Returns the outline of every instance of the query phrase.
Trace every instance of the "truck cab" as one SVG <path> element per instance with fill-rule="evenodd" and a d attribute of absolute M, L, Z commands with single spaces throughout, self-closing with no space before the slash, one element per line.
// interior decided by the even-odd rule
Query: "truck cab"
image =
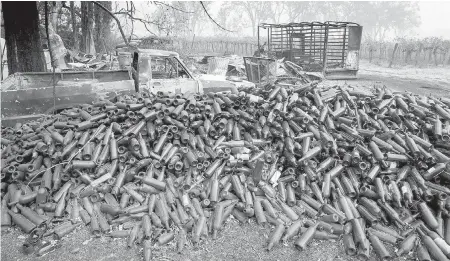
<path fill-rule="evenodd" d="M 155 94 L 159 91 L 178 93 L 199 93 L 232 92 L 237 93 L 237 87 L 251 87 L 255 85 L 247 81 L 230 81 L 215 75 L 194 75 L 184 63 L 177 52 L 153 49 L 143 49 L 132 46 L 119 45 L 116 49 L 119 59 L 120 67 L 131 71 L 134 79 L 138 79 L 139 83 L 136 83 L 136 89 L 141 88 L 146 89 L 150 92 Z"/>
<path fill-rule="evenodd" d="M 133 63 L 133 69 L 138 75 L 140 88 L 146 89 L 150 92 L 155 94 L 158 92 L 185 93 L 202 93 L 204 92 L 202 84 L 200 80 L 196 79 L 186 66 L 180 59 L 178 53 L 170 51 L 147 49 L 137 49 L 134 55 L 138 54 L 138 68 Z"/>

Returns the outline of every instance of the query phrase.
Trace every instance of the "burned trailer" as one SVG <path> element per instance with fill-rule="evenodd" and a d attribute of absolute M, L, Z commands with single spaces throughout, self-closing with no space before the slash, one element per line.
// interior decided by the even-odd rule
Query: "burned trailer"
<path fill-rule="evenodd" d="M 359 54 L 362 32 L 362 26 L 356 23 L 350 22 L 336 22 L 328 21 L 326 22 L 307 22 L 283 24 L 270 24 L 264 23 L 259 25 L 258 30 L 258 44 L 265 47 L 269 57 L 283 58 L 300 66 L 306 71 L 315 72 L 322 72 L 327 79 L 341 79 L 356 78 L 359 65 Z"/>

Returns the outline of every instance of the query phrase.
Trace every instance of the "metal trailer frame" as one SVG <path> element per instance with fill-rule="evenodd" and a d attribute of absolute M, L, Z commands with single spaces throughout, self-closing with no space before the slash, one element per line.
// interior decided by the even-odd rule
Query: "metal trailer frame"
<path fill-rule="evenodd" d="M 245 68 L 247 75 L 247 80 L 254 83 L 258 85 L 264 85 L 268 83 L 275 82 L 277 78 L 276 76 L 277 67 L 277 63 L 275 59 L 256 57 L 244 57 L 244 62 Z"/>
<path fill-rule="evenodd" d="M 305 71 L 322 72 L 326 78 L 355 78 L 359 67 L 359 54 L 362 32 L 362 26 L 356 23 L 350 22 L 342 22 L 329 21 L 325 22 L 307 22 L 283 24 L 271 24 L 263 23 L 258 26 L 257 37 L 258 35 L 258 45 L 262 46 L 261 41 L 265 38 L 269 57 L 284 58 L 284 59 L 295 63 L 303 67 Z M 266 37 L 261 35 L 266 34 Z"/>

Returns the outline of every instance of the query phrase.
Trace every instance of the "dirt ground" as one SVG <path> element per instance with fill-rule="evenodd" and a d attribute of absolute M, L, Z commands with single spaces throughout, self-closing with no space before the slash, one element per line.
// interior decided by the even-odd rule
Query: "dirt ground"
<path fill-rule="evenodd" d="M 401 92 L 406 91 L 423 95 L 430 95 L 441 97 L 450 97 L 450 66 L 442 67 L 443 66 L 435 67 L 415 68 L 411 66 L 387 68 L 385 64 L 380 65 L 372 64 L 365 60 L 360 61 L 360 67 L 357 80 L 347 81 L 348 84 L 363 85 L 371 84 L 379 82 L 394 90 Z"/>
<path fill-rule="evenodd" d="M 229 220 L 215 241 L 210 238 L 203 240 L 199 246 L 195 247 L 189 243 L 181 254 L 176 253 L 175 241 L 163 247 L 154 246 L 153 251 L 154 260 L 272 260 L 305 260 L 314 261 L 349 260 L 359 260 L 356 258 L 347 256 L 344 252 L 342 241 L 313 241 L 308 249 L 301 251 L 294 248 L 292 240 L 284 245 L 279 245 L 269 252 L 265 250 L 267 239 L 272 229 L 268 227 L 264 228 L 253 223 L 243 225 L 237 224 L 237 220 Z M 24 240 L 23 234 L 16 229 L 3 229 L 1 239 L 1 260 L 91 260 L 95 261 L 114 260 L 142 260 L 142 246 L 137 246 L 130 248 L 126 248 L 126 239 L 112 239 L 105 237 L 90 240 L 90 235 L 87 228 L 83 226 L 61 240 L 62 247 L 42 257 L 37 257 L 33 255 L 26 255 L 21 252 L 21 247 Z M 358 79 L 349 81 L 330 81 L 325 84 L 341 83 L 345 82 L 353 87 L 370 86 L 381 83 L 397 91 L 407 91 L 425 95 L 432 94 L 438 96 L 450 97 L 450 67 L 424 68 L 387 68 L 361 61 Z M 373 251 L 370 260 L 377 260 Z M 394 256 L 394 247 L 390 246 L 390 252 Z M 398 260 L 407 260 L 407 258 L 395 259 Z"/>
<path fill-rule="evenodd" d="M 240 224 L 235 220 L 230 219 L 216 240 L 209 239 L 202 240 L 198 247 L 188 243 L 182 253 L 176 253 L 176 242 L 172 241 L 168 245 L 160 247 L 155 245 L 152 252 L 153 260 L 164 261 L 188 261 L 217 260 L 252 260 L 281 261 L 296 260 L 325 261 L 355 261 L 360 259 L 345 255 L 343 244 L 341 240 L 333 241 L 313 241 L 306 250 L 300 251 L 295 248 L 293 243 L 295 239 L 276 246 L 269 253 L 266 249 L 268 236 L 274 228 L 268 227 L 261 227 L 253 222 L 249 224 Z M 106 237 L 92 239 L 87 227 L 82 227 L 61 240 L 62 247 L 41 257 L 33 255 L 24 255 L 21 251 L 21 247 L 24 240 L 21 232 L 14 228 L 2 233 L 1 260 L 15 260 L 20 261 L 43 260 L 49 261 L 66 260 L 74 261 L 79 260 L 105 261 L 114 260 L 128 260 L 133 261 L 142 260 L 142 247 L 137 245 L 131 248 L 127 248 L 127 239 L 113 239 Z M 393 246 L 388 246 L 393 256 L 394 250 Z M 373 255 L 369 260 L 377 260 Z M 397 260 L 407 260 L 405 257 Z"/>

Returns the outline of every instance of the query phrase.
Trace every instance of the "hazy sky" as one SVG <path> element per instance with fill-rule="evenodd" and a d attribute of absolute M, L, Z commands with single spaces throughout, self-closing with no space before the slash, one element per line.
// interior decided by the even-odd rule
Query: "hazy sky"
<path fill-rule="evenodd" d="M 429 1 L 431 2 L 419 1 L 421 19 L 422 23 L 418 31 L 419 35 L 423 37 L 434 36 L 442 36 L 450 39 L 450 1 Z"/>
<path fill-rule="evenodd" d="M 412 36 L 421 37 L 438 36 L 444 37 L 450 40 L 450 1 L 419 1 L 420 12 L 421 20 L 421 25 L 416 30 L 416 35 L 410 35 Z M 208 9 L 213 18 L 216 18 L 221 1 L 215 1 Z M 153 6 L 143 2 L 140 2 L 135 4 L 138 10 L 151 12 Z M 140 36 L 147 36 L 148 34 L 144 27 L 140 23 L 136 23 L 136 33 Z M 251 35 L 251 29 L 249 28 L 244 32 Z M 121 4 L 125 4 L 123 1 Z M 141 6 L 143 8 L 138 8 Z"/>

